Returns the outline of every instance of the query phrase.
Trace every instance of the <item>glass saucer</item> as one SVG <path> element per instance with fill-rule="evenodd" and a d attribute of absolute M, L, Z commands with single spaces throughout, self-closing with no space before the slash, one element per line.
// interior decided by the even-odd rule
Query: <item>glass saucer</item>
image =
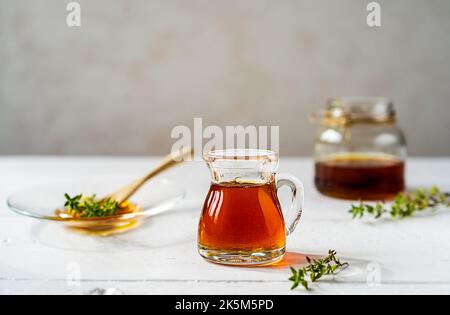
<path fill-rule="evenodd" d="M 185 194 L 184 190 L 174 183 L 168 180 L 163 179 L 161 180 L 151 181 L 140 189 L 137 193 L 130 198 L 130 202 L 138 206 L 138 208 L 135 212 L 101 218 L 74 218 L 57 215 L 56 210 L 64 208 L 65 199 L 64 194 L 66 193 L 72 196 L 79 194 L 90 195 L 105 196 L 123 186 L 126 182 L 114 180 L 94 180 L 63 182 L 56 182 L 29 188 L 23 190 L 13 194 L 7 200 L 7 204 L 10 209 L 19 214 L 37 219 L 53 221 L 66 223 L 69 227 L 91 233 L 105 235 L 125 231 L 138 225 L 143 219 L 169 210 L 184 198 Z"/>

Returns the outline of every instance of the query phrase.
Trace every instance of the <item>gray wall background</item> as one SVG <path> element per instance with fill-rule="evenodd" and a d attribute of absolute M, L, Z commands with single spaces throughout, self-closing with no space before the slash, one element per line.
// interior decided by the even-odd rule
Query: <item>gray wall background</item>
<path fill-rule="evenodd" d="M 327 97 L 337 95 L 362 95 L 385 96 L 395 100 L 402 126 L 408 136 L 410 153 L 414 155 L 450 155 L 450 0 L 398 0 L 382 1 L 382 27 L 374 30 L 366 25 L 366 6 L 369 1 L 359 0 L 78 0 L 82 7 L 82 28 L 67 28 L 65 7 L 69 1 L 57 0 L 0 0 L 0 154 L 163 154 L 173 145 L 169 133 L 175 125 L 193 125 L 193 117 L 202 117 L 207 125 L 281 125 L 281 152 L 287 155 L 310 155 L 314 136 L 314 127 L 308 121 L 308 114 L 322 107 Z"/>

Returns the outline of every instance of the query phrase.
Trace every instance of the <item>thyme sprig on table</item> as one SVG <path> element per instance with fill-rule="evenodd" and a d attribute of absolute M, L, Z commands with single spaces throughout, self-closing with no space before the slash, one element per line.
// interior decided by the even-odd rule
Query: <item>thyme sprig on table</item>
<path fill-rule="evenodd" d="M 67 213 L 75 217 L 88 218 L 105 217 L 112 216 L 117 214 L 120 208 L 119 203 L 109 198 L 103 201 L 96 201 L 96 195 L 90 196 L 76 195 L 75 197 L 71 197 L 67 194 L 65 194 L 66 202 L 64 206 Z"/>
<path fill-rule="evenodd" d="M 315 282 L 325 276 L 335 274 L 349 266 L 350 265 L 346 262 L 343 263 L 336 257 L 337 253 L 335 250 L 329 250 L 328 256 L 322 259 L 313 259 L 306 257 L 308 265 L 304 267 L 297 270 L 292 267 L 291 266 L 292 276 L 288 279 L 293 282 L 291 289 L 292 291 L 300 285 L 302 285 L 305 289 L 309 290 L 309 279 L 311 282 Z"/>
<path fill-rule="evenodd" d="M 378 202 L 374 204 L 368 204 L 362 201 L 361 201 L 359 205 L 352 205 L 352 208 L 348 212 L 352 214 L 353 218 L 362 218 L 365 214 L 372 215 L 376 220 L 388 214 L 394 219 L 401 219 L 412 216 L 419 212 L 429 209 L 434 209 L 439 206 L 450 207 L 450 194 L 442 192 L 439 188 L 433 186 L 430 190 L 419 189 L 410 193 L 401 193 L 397 195 L 393 203 L 389 206 L 383 202 Z"/>

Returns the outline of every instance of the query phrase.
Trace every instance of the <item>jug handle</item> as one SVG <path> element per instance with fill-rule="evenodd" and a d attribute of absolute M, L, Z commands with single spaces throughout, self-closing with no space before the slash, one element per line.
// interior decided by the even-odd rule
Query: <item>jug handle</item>
<path fill-rule="evenodd" d="M 304 204 L 304 186 L 302 182 L 296 177 L 292 175 L 288 174 L 278 174 L 276 184 L 277 193 L 281 188 L 286 186 L 290 188 L 292 195 L 291 205 L 289 210 L 287 211 L 282 210 L 285 222 L 286 230 L 286 235 L 290 235 L 295 229 L 297 225 L 300 220 L 303 210 Z"/>

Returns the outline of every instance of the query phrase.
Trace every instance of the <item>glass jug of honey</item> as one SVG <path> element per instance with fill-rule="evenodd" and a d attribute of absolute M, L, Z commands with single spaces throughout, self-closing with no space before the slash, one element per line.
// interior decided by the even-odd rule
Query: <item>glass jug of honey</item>
<path fill-rule="evenodd" d="M 212 151 L 204 156 L 212 175 L 212 181 L 209 192 L 206 198 L 199 224 L 198 233 L 198 249 L 201 256 L 209 261 L 222 264 L 235 265 L 255 265 L 272 263 L 282 258 L 285 252 L 286 242 L 286 235 L 292 233 L 300 219 L 303 207 L 304 191 L 302 183 L 292 175 L 275 175 L 278 164 L 278 156 L 274 151 L 258 150 L 242 150 L 230 150 Z M 292 195 L 290 209 L 283 213 L 277 194 L 278 189 L 284 186 L 290 188 Z"/>
<path fill-rule="evenodd" d="M 345 199 L 380 200 L 389 200 L 405 189 L 405 177 L 406 141 L 402 132 L 396 124 L 396 116 L 393 103 L 383 98 L 349 97 L 345 98 L 336 98 L 329 101 L 324 111 L 312 117 L 319 124 L 315 145 L 315 185 L 320 192 L 328 196 Z"/>

